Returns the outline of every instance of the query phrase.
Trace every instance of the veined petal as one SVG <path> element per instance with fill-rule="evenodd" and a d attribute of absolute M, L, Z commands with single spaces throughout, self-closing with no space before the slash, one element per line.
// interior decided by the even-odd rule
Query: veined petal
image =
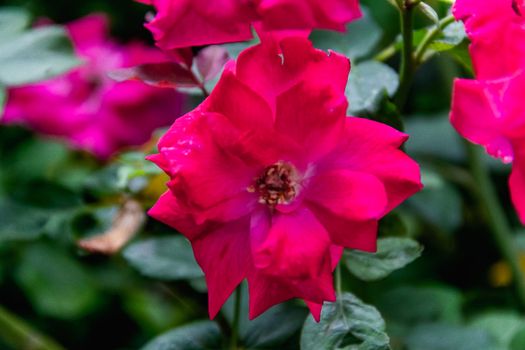
<path fill-rule="evenodd" d="M 329 234 L 332 242 L 336 245 L 351 249 L 355 249 L 370 252 L 375 252 L 377 247 L 376 245 L 378 224 L 378 220 L 369 220 L 361 221 L 349 219 L 343 216 L 334 215 L 334 213 L 318 204 L 312 203 L 307 203 L 307 205 L 319 221 L 325 228 Z"/>
<path fill-rule="evenodd" d="M 208 290 L 209 310 L 210 318 L 214 318 L 224 303 L 234 290 L 247 275 L 247 273 L 251 266 L 249 234 L 249 218 L 245 217 L 235 221 L 228 223 L 197 237 L 196 239 L 192 240 L 192 244 L 196 259 L 205 274 Z"/>
<path fill-rule="evenodd" d="M 308 209 L 302 208 L 286 214 L 274 213 L 271 226 L 265 238 L 252 252 L 253 257 L 256 268 L 264 270 L 266 274 L 293 279 L 308 279 L 321 275 L 325 260 L 330 260 L 330 241 L 327 232 Z"/>
<path fill-rule="evenodd" d="M 184 235 L 189 239 L 193 239 L 204 230 L 208 228 L 208 227 L 202 225 L 198 225 L 188 213 L 184 211 L 176 197 L 168 190 L 161 196 L 152 208 L 148 211 L 148 215 L 165 224 L 172 227 Z"/>
<path fill-rule="evenodd" d="M 294 140 L 301 148 L 301 154 L 311 162 L 334 148 L 337 140 L 343 131 L 346 112 L 348 104 L 341 91 L 328 87 L 301 82 L 277 97 L 275 127 L 278 132 Z M 299 105 L 297 101 L 303 101 Z"/>
<path fill-rule="evenodd" d="M 230 68 L 226 68 L 217 85 L 214 90 L 215 92 L 205 101 L 206 109 L 226 116 L 232 124 L 242 130 L 256 130 L 260 128 L 270 128 L 273 123 L 272 111 L 263 98 L 257 94 L 246 85 L 237 79 L 230 64 Z"/>
<path fill-rule="evenodd" d="M 350 62 L 345 56 L 332 52 L 328 54 L 314 48 L 309 40 L 303 37 L 292 37 L 279 40 L 271 40 L 271 35 L 267 40 L 242 52 L 237 60 L 236 74 L 239 79 L 252 87 L 252 89 L 264 97 L 275 111 L 275 101 L 276 97 L 302 81 L 319 86 L 331 87 L 336 91 L 344 92 L 350 68 Z"/>
<path fill-rule="evenodd" d="M 157 16 L 145 26 L 153 33 L 159 47 L 165 50 L 184 47 L 223 43 L 250 40 L 252 36 L 250 24 L 255 15 L 250 6 L 244 6 L 235 0 L 220 0 L 215 2 L 217 6 L 213 6 L 214 11 L 208 9 L 213 3 L 201 0 L 154 0 L 153 4 L 157 10 Z"/>
<path fill-rule="evenodd" d="M 321 304 L 325 301 L 335 301 L 335 293 L 333 287 L 332 271 L 330 267 L 330 261 L 325 261 L 323 267 L 323 273 L 317 277 L 305 279 L 298 279 L 269 275 L 257 269 L 255 269 L 248 274 L 248 281 L 250 297 L 250 305 L 249 318 L 253 319 L 274 305 L 296 297 L 315 302 Z"/>
<path fill-rule="evenodd" d="M 366 173 L 348 170 L 332 170 L 318 173 L 309 178 L 305 187 L 305 199 L 309 201 L 320 205 L 328 209 L 336 215 L 352 220 L 378 220 L 385 214 L 388 203 L 387 193 L 383 184 L 376 176 Z"/>
<path fill-rule="evenodd" d="M 390 211 L 406 199 L 421 189 L 420 172 L 418 164 L 398 148 L 407 139 L 406 135 L 386 125 L 365 119 L 352 117 L 346 118 L 345 133 L 336 147 L 334 152 L 323 159 L 318 165 L 320 171 L 344 169 L 373 175 L 383 183 L 388 200 L 386 212 Z"/>

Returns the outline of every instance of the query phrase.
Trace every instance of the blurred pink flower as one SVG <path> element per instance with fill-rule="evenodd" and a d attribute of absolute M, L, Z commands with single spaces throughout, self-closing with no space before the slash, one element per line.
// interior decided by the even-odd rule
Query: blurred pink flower
<path fill-rule="evenodd" d="M 511 198 L 521 220 L 525 225 L 525 118 L 525 108 L 523 101 L 525 84 L 525 0 L 507 0 L 483 2 L 471 0 L 457 0 L 454 6 L 454 16 L 465 23 L 466 30 L 471 42 L 470 51 L 475 70 L 477 80 L 457 79 L 454 86 L 451 114 L 451 123 L 462 136 L 474 143 L 484 146 L 488 154 L 501 160 L 506 163 L 514 163 L 509 182 Z"/>
<path fill-rule="evenodd" d="M 92 15 L 71 23 L 67 27 L 77 54 L 84 62 L 80 67 L 62 76 L 40 83 L 10 89 L 5 113 L 1 122 L 24 124 L 41 133 L 65 138 L 73 147 L 86 150 L 101 158 L 106 158 L 123 147 L 140 145 L 149 140 L 153 131 L 160 127 L 169 125 L 180 115 L 182 108 L 182 97 L 173 90 L 150 87 L 140 82 L 133 81 L 118 83 L 108 78 L 108 72 L 117 68 L 131 66 L 146 62 L 160 62 L 166 59 L 157 49 L 146 47 L 136 42 L 125 46 L 119 46 L 108 38 L 107 19 L 102 15 Z"/>
<path fill-rule="evenodd" d="M 250 294 L 250 317 L 254 318 L 273 305 L 295 297 L 304 299 L 318 320 L 323 301 L 335 301 L 332 273 L 340 258 L 344 247 L 369 251 L 375 251 L 378 220 L 408 197 L 421 188 L 419 166 L 398 148 L 407 139 L 406 135 L 380 123 L 354 117 L 346 117 L 347 103 L 344 93 L 350 68 L 350 60 L 334 52 L 327 54 L 317 49 L 304 37 L 288 37 L 280 41 L 264 36 L 263 43 L 243 51 L 236 62 L 229 62 L 215 90 L 198 108 L 177 120 L 159 142 L 159 153 L 149 157 L 170 176 L 169 189 L 149 212 L 151 216 L 177 229 L 191 241 L 196 258 L 205 273 L 209 294 L 209 312 L 212 319 L 238 284 L 247 277 Z"/>
<path fill-rule="evenodd" d="M 455 81 L 451 115 L 451 123 L 461 135 L 470 141 L 484 146 L 487 152 L 494 157 L 499 158 L 506 163 L 513 163 L 509 184 L 513 203 L 517 210 L 521 220 L 525 225 L 525 118 L 525 106 L 523 102 L 523 94 L 525 90 L 525 72 L 521 71 L 514 76 L 504 78 L 497 80 L 475 80 L 459 79 Z"/>
<path fill-rule="evenodd" d="M 264 31 L 279 30 L 308 30 L 318 28 L 345 31 L 345 24 L 361 16 L 358 0 L 212 0 L 139 0 L 137 1 L 155 6 L 157 14 L 146 26 L 152 32 L 159 47 L 165 50 L 183 47 L 242 41 L 252 39 L 252 23 L 259 23 Z"/>
<path fill-rule="evenodd" d="M 470 51 L 477 79 L 488 79 L 497 78 L 514 73 L 525 66 L 525 0 L 506 0 L 490 1 L 468 0 L 457 0 L 454 5 L 453 11 L 455 18 L 464 22 L 467 34 L 471 41 Z"/>

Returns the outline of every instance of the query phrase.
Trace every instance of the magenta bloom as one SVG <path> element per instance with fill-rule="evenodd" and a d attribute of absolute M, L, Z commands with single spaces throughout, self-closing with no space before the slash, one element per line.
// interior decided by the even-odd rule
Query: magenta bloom
<path fill-rule="evenodd" d="M 254 318 L 273 305 L 295 297 L 304 299 L 318 320 L 323 301 L 333 301 L 335 297 L 331 273 L 341 257 L 343 247 L 372 251 L 376 249 L 377 223 L 385 214 L 421 188 L 418 164 L 398 149 L 408 136 L 385 125 L 368 120 L 346 116 L 347 104 L 344 92 L 350 68 L 349 59 L 334 52 L 327 54 L 314 48 L 305 37 L 288 37 L 278 42 L 263 37 L 263 43 L 242 52 L 237 62 L 229 61 L 217 86 L 209 98 L 193 111 L 177 120 L 159 142 L 159 153 L 149 158 L 170 176 L 169 189 L 149 212 L 151 216 L 177 229 L 191 241 L 196 258 L 205 273 L 209 294 L 209 312 L 212 319 L 238 284 L 247 277 L 250 294 L 250 317 Z"/>
<path fill-rule="evenodd" d="M 165 50 L 184 47 L 242 41 L 252 39 L 252 33 L 251 24 L 260 23 L 264 31 L 283 30 L 308 30 L 316 28 L 330 29 L 344 31 L 346 23 L 361 16 L 358 0 L 206 0 L 137 0 L 155 6 L 157 13 L 156 17 L 145 26 L 152 32 L 159 47 Z"/>
<path fill-rule="evenodd" d="M 497 80 L 472 80 L 460 79 L 455 82 L 451 116 L 451 122 L 459 133 L 471 142 L 482 145 L 490 155 L 501 159 L 506 163 L 513 162 L 512 172 L 510 177 L 509 186 L 513 203 L 516 208 L 521 221 L 525 224 L 525 120 L 525 106 L 523 102 L 523 93 L 525 89 L 525 73 L 522 71 L 514 76 Z"/>
<path fill-rule="evenodd" d="M 68 27 L 77 55 L 86 63 L 69 73 L 45 82 L 11 89 L 9 90 L 8 101 L 2 121 L 6 123 L 16 123 L 26 125 L 41 133 L 65 138 L 73 147 L 86 150 L 101 158 L 106 158 L 123 147 L 143 144 L 150 139 L 152 133 L 156 128 L 169 125 L 180 115 L 182 104 L 181 96 L 172 90 L 155 88 L 136 81 L 117 83 L 107 76 L 108 72 L 117 68 L 131 66 L 147 62 L 163 61 L 164 57 L 158 50 L 136 43 L 121 47 L 108 39 L 107 19 L 100 15 L 93 15 L 71 23 Z"/>
<path fill-rule="evenodd" d="M 455 18 L 463 20 L 472 43 L 470 49 L 478 80 L 459 79 L 455 80 L 451 114 L 451 122 L 459 133 L 471 142 L 484 146 L 488 153 L 506 163 L 513 163 L 509 184 L 511 196 L 521 221 L 525 224 L 525 127 L 523 98 L 525 89 L 525 14 L 525 3 L 521 0 L 508 0 L 484 2 L 469 0 L 457 0 L 454 9 Z"/>
<path fill-rule="evenodd" d="M 463 21 L 468 35 L 471 41 L 470 50 L 477 79 L 491 79 L 513 74 L 518 70 L 525 67 L 525 0 L 504 0 L 490 1 L 468 0 L 456 0 L 453 10 L 455 18 Z"/>

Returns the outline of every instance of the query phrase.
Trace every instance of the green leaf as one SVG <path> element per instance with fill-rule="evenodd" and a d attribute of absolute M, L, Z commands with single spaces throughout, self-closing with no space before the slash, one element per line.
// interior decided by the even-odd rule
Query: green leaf
<path fill-rule="evenodd" d="M 78 240 L 99 235 L 109 230 L 120 208 L 118 205 L 107 205 L 109 206 L 91 207 L 84 207 L 72 216 L 70 228 L 74 239 Z"/>
<path fill-rule="evenodd" d="M 410 350 L 466 350 L 501 350 L 488 333 L 483 330 L 474 328 L 455 325 L 443 324 L 427 324 L 425 325 L 419 325 L 414 328 L 408 336 L 406 340 L 407 349 Z"/>
<path fill-rule="evenodd" d="M 301 328 L 308 313 L 305 308 L 300 307 L 289 304 L 281 304 L 270 309 L 263 314 L 252 321 L 248 321 L 244 330 L 241 334 L 243 341 L 248 350 L 252 350 L 279 349 L 297 333 Z M 279 323 L 279 327 L 275 327 L 277 319 Z"/>
<path fill-rule="evenodd" d="M 434 157 L 447 160 L 462 161 L 465 159 L 465 151 L 460 137 L 449 122 L 448 114 L 439 114 L 427 117 L 415 115 L 407 120 L 406 127 L 406 132 L 411 136 L 405 144 L 407 152 L 411 155 L 417 156 Z M 442 146 L 447 144 L 447 148 Z"/>
<path fill-rule="evenodd" d="M 130 290 L 127 289 L 124 295 L 119 291 L 123 306 L 129 315 L 144 329 L 153 334 L 157 334 L 185 321 L 189 313 L 186 309 L 178 309 L 176 303 L 151 288 L 147 289 L 143 288 L 138 288 Z"/>
<path fill-rule="evenodd" d="M 57 248 L 43 244 L 35 244 L 30 246 L 23 252 L 15 273 L 16 279 L 33 305 L 40 313 L 57 318 L 66 319 L 79 318 L 90 312 L 97 302 L 97 292 L 94 282 L 78 262 Z"/>
<path fill-rule="evenodd" d="M 164 280 L 194 279 L 203 276 L 202 271 L 196 262 L 189 242 L 183 236 L 174 236 L 172 237 L 153 238 L 133 243 L 126 248 L 123 253 L 124 257 L 128 262 L 132 266 L 142 274 L 149 277 Z"/>
<path fill-rule="evenodd" d="M 0 84 L 0 121 L 1 121 L 3 114 L 7 97 L 7 93 L 6 89 L 2 86 Z"/>
<path fill-rule="evenodd" d="M 376 253 L 370 253 L 354 250 L 345 251 L 344 260 L 345 264 L 350 271 L 359 278 L 365 281 L 374 281 L 384 278 L 394 271 L 398 269 L 402 268 L 416 259 L 421 255 L 423 248 L 418 242 L 409 238 L 404 238 L 391 237 L 378 240 Z"/>
<path fill-rule="evenodd" d="M 145 159 L 146 154 L 139 152 L 130 152 L 122 154 L 118 159 L 118 163 L 122 166 L 118 167 L 117 177 L 118 175 L 117 186 L 120 190 L 126 190 L 134 193 L 138 193 L 148 186 L 152 177 L 161 174 L 162 172 L 155 164 Z"/>
<path fill-rule="evenodd" d="M 452 324 L 461 322 L 461 309 L 463 301 L 461 293 L 454 289 L 443 286 L 431 286 L 419 287 L 405 286 L 387 291 L 379 300 L 378 307 L 387 319 L 410 326 L 425 322 L 440 321 Z"/>
<path fill-rule="evenodd" d="M 449 55 L 465 68 L 470 74 L 473 74 L 473 68 L 469 50 L 469 44 L 463 23 L 461 22 L 453 22 L 446 26 L 438 36 L 431 42 L 423 59 L 425 61 L 434 56 L 436 53 L 443 52 Z M 418 30 L 414 32 L 414 37 L 417 45 L 430 30 L 435 28 L 429 28 Z"/>
<path fill-rule="evenodd" d="M 462 197 L 455 188 L 444 180 L 436 173 L 427 169 L 423 169 L 422 174 L 422 182 L 425 187 L 406 202 L 425 219 L 432 224 L 442 228 L 448 232 L 453 231 L 461 225 L 463 219 L 462 214 Z"/>
<path fill-rule="evenodd" d="M 22 31 L 30 25 L 31 18 L 27 12 L 19 8 L 13 7 L 5 7 L 0 10 L 0 38 L 2 41 L 6 38 L 12 35 Z"/>
<path fill-rule="evenodd" d="M 47 221 L 47 214 L 45 211 L 19 205 L 3 200 L 0 203 L 0 222 L 2 223 L 0 226 L 0 242 L 14 240 L 30 240 L 39 237 L 43 232 L 43 227 Z"/>
<path fill-rule="evenodd" d="M 110 164 L 110 165 L 92 173 L 89 177 L 86 178 L 83 184 L 87 192 L 91 193 L 95 196 L 100 197 L 115 195 L 119 195 L 122 190 L 119 186 L 121 180 L 119 172 L 120 166 L 116 164 Z"/>
<path fill-rule="evenodd" d="M 258 44 L 260 43 L 259 37 L 255 37 L 255 38 L 251 40 L 246 42 L 232 43 L 222 45 L 222 47 L 224 47 L 228 53 L 230 58 L 236 60 L 241 52 L 248 48 Z"/>
<path fill-rule="evenodd" d="M 450 50 L 461 43 L 466 39 L 466 35 L 465 28 L 462 22 L 453 22 L 445 27 L 442 31 L 442 34 L 436 40 L 432 42 L 429 48 L 438 51 L 445 51 Z"/>
<path fill-rule="evenodd" d="M 345 33 L 340 33 L 332 31 L 322 30 L 315 31 L 309 36 L 315 47 L 324 50 L 332 50 L 343 54 L 353 60 L 359 59 L 367 56 L 376 47 L 380 40 L 382 35 L 381 28 L 375 22 L 367 9 L 362 6 L 363 17 L 356 21 L 354 21 L 347 25 L 347 29 Z"/>
<path fill-rule="evenodd" d="M 10 13 L 3 13 L 4 21 L 1 26 L 0 39 L 0 84 L 8 86 L 22 85 L 46 79 L 65 72 L 77 66 L 80 62 L 74 55 L 71 43 L 64 29 L 59 26 L 46 26 L 23 31 L 23 24 L 28 25 L 24 15 L 9 9 Z M 14 23 L 13 27 L 8 25 Z"/>
<path fill-rule="evenodd" d="M 307 309 L 293 303 L 285 303 L 274 306 L 253 320 L 249 320 L 248 316 L 249 310 L 249 298 L 247 284 L 243 282 L 239 288 L 242 294 L 242 298 L 239 327 L 239 332 L 242 342 L 246 349 L 251 350 L 257 350 L 278 349 L 285 348 L 288 341 L 293 340 L 294 335 L 300 330 L 308 313 Z M 235 306 L 235 292 L 227 301 L 223 308 L 223 312 L 227 320 L 232 324 Z M 279 323 L 279 327 L 274 326 L 277 319 Z"/>
<path fill-rule="evenodd" d="M 349 101 L 349 105 L 348 114 L 354 115 L 366 112 L 374 112 L 385 95 L 392 96 L 396 91 L 399 84 L 399 79 L 397 73 L 390 67 L 382 63 L 375 61 L 367 61 L 354 66 L 350 74 L 346 90 L 346 94 Z"/>
<path fill-rule="evenodd" d="M 465 70 L 471 75 L 474 75 L 474 71 L 471 57 L 469 51 L 469 45 L 467 41 L 465 41 L 446 52 L 451 55 L 458 63 L 462 65 Z"/>
<path fill-rule="evenodd" d="M 383 350 L 390 349 L 389 342 L 389 338 L 385 332 L 385 323 L 380 314 L 373 306 L 367 305 L 350 293 L 345 293 L 342 295 L 338 296 L 338 301 L 334 303 L 326 303 L 324 304 L 320 322 L 316 323 L 312 316 L 308 317 L 304 325 L 301 337 L 301 350 L 331 350 L 342 349 L 369 350 Z"/>
<path fill-rule="evenodd" d="M 525 347 L 525 327 L 522 327 L 516 332 L 511 340 L 509 347 L 509 350 L 523 350 Z"/>
<path fill-rule="evenodd" d="M 508 311 L 495 311 L 479 315 L 472 320 L 469 325 L 476 328 L 484 330 L 491 335 L 493 339 L 497 340 L 500 345 L 505 349 L 509 348 L 511 342 L 516 334 L 525 327 L 525 319 L 516 312 Z"/>
<path fill-rule="evenodd" d="M 217 324 L 211 321 L 201 321 L 180 327 L 165 333 L 155 338 L 146 344 L 141 350 L 200 350 L 221 349 L 221 334 Z"/>

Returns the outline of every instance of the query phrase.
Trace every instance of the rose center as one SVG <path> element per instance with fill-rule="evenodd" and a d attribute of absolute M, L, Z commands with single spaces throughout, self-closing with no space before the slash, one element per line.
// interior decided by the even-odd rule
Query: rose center
<path fill-rule="evenodd" d="M 254 184 L 248 188 L 248 192 L 257 192 L 259 195 L 259 203 L 266 204 L 271 207 L 282 204 L 288 204 L 292 202 L 297 195 L 298 181 L 297 171 L 294 166 L 288 163 L 280 161 L 266 168 L 262 176 L 256 179 Z"/>

